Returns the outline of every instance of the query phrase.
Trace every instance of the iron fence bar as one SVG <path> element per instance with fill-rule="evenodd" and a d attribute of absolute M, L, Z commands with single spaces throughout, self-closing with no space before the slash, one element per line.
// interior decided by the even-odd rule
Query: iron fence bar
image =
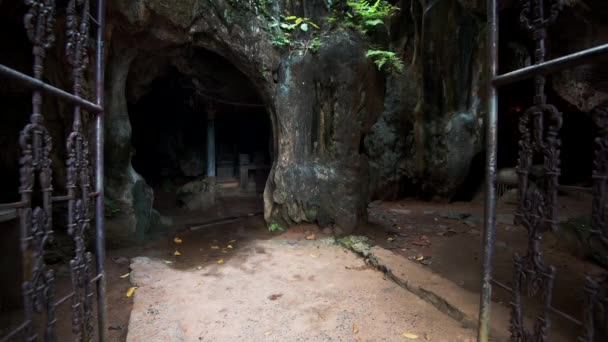
<path fill-rule="evenodd" d="M 487 37 L 488 51 L 488 71 L 487 83 L 488 95 L 486 119 L 485 125 L 486 131 L 485 209 L 484 214 L 484 226 L 482 280 L 479 316 L 478 337 L 478 342 L 489 342 L 489 328 L 492 293 L 492 262 L 494 249 L 496 210 L 496 180 L 497 158 L 497 117 L 498 106 L 497 91 L 492 82 L 497 73 L 498 67 L 498 19 L 497 0 L 487 0 L 487 9 L 488 31 Z"/>
<path fill-rule="evenodd" d="M 75 294 L 75 292 L 71 292 L 71 293 L 65 296 L 59 300 L 55 303 L 55 306 L 59 306 L 72 298 Z"/>
<path fill-rule="evenodd" d="M 563 70 L 572 67 L 585 64 L 593 61 L 600 57 L 608 56 L 608 43 L 602 45 L 587 49 L 548 61 L 533 65 L 504 74 L 494 77 L 493 85 L 498 86 L 502 86 L 536 76 L 541 75 L 545 75 Z"/>
<path fill-rule="evenodd" d="M 566 313 L 552 306 L 548 308 L 552 313 L 556 314 L 569 321 L 577 325 L 582 326 L 583 324 L 581 321 Z M 506 291 L 510 293 L 513 293 L 513 289 L 509 286 L 495 279 L 492 279 L 492 283 L 496 285 Z"/>
<path fill-rule="evenodd" d="M 98 195 L 95 204 L 96 250 L 96 264 L 97 272 L 100 278 L 96 283 L 97 287 L 98 329 L 99 333 L 98 340 L 102 342 L 106 340 L 106 299 L 105 258 L 104 195 L 104 113 L 103 109 L 104 105 L 104 65 L 105 53 L 104 36 L 106 13 L 105 0 L 98 0 L 96 20 L 97 24 L 96 41 L 96 61 L 95 68 L 96 102 L 97 106 L 103 110 L 98 111 L 95 120 L 95 191 Z"/>
<path fill-rule="evenodd" d="M 0 341 L 1 342 L 6 342 L 11 341 L 11 339 L 24 330 L 31 324 L 31 321 L 24 321 L 20 326 L 16 328 L 8 334 L 1 338 Z"/>
<path fill-rule="evenodd" d="M 103 275 L 101 274 L 96 275 L 98 276 L 93 277 L 90 281 L 90 283 L 94 283 L 99 281 L 99 280 L 103 279 Z"/>
<path fill-rule="evenodd" d="M 48 84 L 42 81 L 20 72 L 10 68 L 0 63 L 0 75 L 8 77 L 21 82 L 26 86 L 30 88 L 43 91 L 53 96 L 55 96 L 65 100 L 71 103 L 77 104 L 90 111 L 96 113 L 100 112 L 102 109 L 100 106 L 72 94 L 63 90 Z"/>
<path fill-rule="evenodd" d="M 27 206 L 27 202 L 21 201 L 19 202 L 17 202 L 0 204 L 0 210 L 4 210 L 17 209 L 23 208 Z"/>

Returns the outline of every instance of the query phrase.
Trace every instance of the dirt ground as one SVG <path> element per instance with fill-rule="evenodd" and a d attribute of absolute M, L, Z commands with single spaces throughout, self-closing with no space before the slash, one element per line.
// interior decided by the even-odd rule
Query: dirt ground
<path fill-rule="evenodd" d="M 132 342 L 145 341 L 399 341 L 408 339 L 403 333 L 417 335 L 419 340 L 448 341 L 473 341 L 474 332 L 463 328 L 455 321 L 366 265 L 363 260 L 352 253 L 326 241 L 314 226 L 301 226 L 277 237 L 267 233 L 260 218 L 240 222 L 235 228 L 224 227 L 223 233 L 215 239 L 209 239 L 208 232 L 199 231 L 181 234 L 182 243 L 172 245 L 182 255 L 170 257 L 139 257 L 132 260 L 131 281 L 138 288 L 135 293 L 127 340 Z M 315 231 L 315 241 L 306 241 L 306 230 Z"/>
<path fill-rule="evenodd" d="M 442 204 L 408 200 L 395 202 L 375 202 L 370 205 L 369 214 L 370 225 L 358 232 L 371 238 L 376 244 L 421 264 L 469 291 L 480 293 L 481 275 L 483 220 L 483 205 L 481 201 L 475 202 Z M 572 254 L 549 233 L 545 242 L 544 254 L 547 263 L 556 267 L 557 272 L 553 296 L 553 306 L 578 320 L 582 320 L 583 286 L 585 276 L 589 274 L 595 276 L 606 274 L 605 270 Z M 514 205 L 499 201 L 496 230 L 497 235 L 494 262 L 494 278 L 504 284 L 511 285 L 513 276 L 513 256 L 516 251 L 523 255 L 527 246 L 527 234 L 524 228 L 513 225 Z M 560 197 L 559 215 L 561 220 L 588 214 L 590 210 L 590 199 L 582 195 Z M 580 327 L 554 314 L 552 326 L 556 333 L 573 339 L 580 331 Z M 512 295 L 498 286 L 494 286 L 494 301 L 509 305 Z M 530 318 L 538 312 L 538 300 L 529 300 L 524 297 L 525 312 Z"/>
<path fill-rule="evenodd" d="M 191 231 L 184 230 L 187 226 L 219 217 L 235 216 L 260 211 L 260 198 L 246 199 L 221 199 L 218 211 L 212 213 L 174 214 L 171 230 L 156 234 L 153 239 L 138 245 L 110 244 L 106 266 L 107 282 L 108 341 L 126 341 L 127 337 L 133 300 L 124 296 L 132 285 L 128 277 L 120 277 L 130 272 L 130 259 L 145 256 L 150 263 L 135 263 L 163 274 L 161 284 L 142 283 L 135 293 L 137 309 L 132 319 L 142 326 L 158 324 L 152 318 L 164 317 L 163 311 L 157 308 L 148 312 L 148 306 L 154 303 L 158 293 L 163 295 L 186 324 L 186 331 L 174 324 L 170 329 L 187 340 L 218 340 L 221 333 L 239 341 L 238 336 L 245 336 L 244 340 L 279 340 L 286 336 L 333 340 L 408 340 L 400 335 L 406 332 L 434 335 L 432 341 L 439 341 L 448 333 L 459 333 L 464 340 L 471 334 L 433 308 L 383 278 L 381 273 L 362 267 L 361 260 L 335 246 L 319 245 L 323 236 L 315 226 L 299 226 L 282 235 L 269 233 L 261 217 L 257 216 Z M 480 283 L 481 242 L 483 225 L 483 206 L 481 202 L 443 204 L 410 200 L 394 202 L 373 202 L 369 209 L 370 224 L 360 229 L 356 234 L 367 235 L 379 245 L 423 265 L 467 290 L 478 292 Z M 583 277 L 587 274 L 602 274 L 604 270 L 569 253 L 553 240 L 547 239 L 545 253 L 548 262 L 558 268 L 553 302 L 555 307 L 580 320 Z M 526 236 L 524 229 L 512 225 L 514 206 L 501 202 L 498 213 L 495 270 L 494 277 L 505 284 L 511 283 L 513 252 L 525 250 Z M 588 213 L 589 201 L 566 197 L 561 199 L 560 217 L 564 219 Z M 552 326 L 561 334 L 574 336 L 578 331 L 577 326 L 555 316 Z M 65 266 L 58 266 L 58 297 L 70 290 L 69 273 Z M 13 326 L 21 321 L 18 315 L 1 314 L 0 321 L 2 327 Z M 70 336 L 70 319 L 61 319 L 58 323 L 59 336 Z M 510 294 L 495 286 L 495 301 L 509 304 Z M 58 310 L 59 317 L 68 317 L 71 311 L 68 304 Z M 306 231 L 316 231 L 316 241 L 305 241 Z M 204 331 L 195 316 L 215 329 Z M 213 307 L 202 316 L 190 310 Z M 246 322 L 240 330 L 233 327 L 236 321 Z M 129 341 L 138 341 L 138 336 L 133 331 Z M 184 241 L 177 245 L 173 240 L 177 235 Z M 446 330 L 435 328 L 437 319 Z M 293 317 L 293 312 L 302 312 L 299 320 Z M 524 303 L 534 311 L 534 301 Z M 242 321 L 243 316 L 258 321 Z M 355 335 L 353 325 L 360 331 Z M 174 292 L 185 294 L 173 297 Z M 268 299 L 277 294 L 276 300 Z"/>

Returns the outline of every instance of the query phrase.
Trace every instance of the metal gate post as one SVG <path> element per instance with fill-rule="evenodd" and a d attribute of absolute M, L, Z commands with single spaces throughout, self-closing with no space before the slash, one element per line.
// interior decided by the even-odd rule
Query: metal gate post
<path fill-rule="evenodd" d="M 487 89 L 488 93 L 486 118 L 485 123 L 486 134 L 485 197 L 484 226 L 482 277 L 478 333 L 478 342 L 487 342 L 489 337 L 489 328 L 492 292 L 492 262 L 494 249 L 496 208 L 496 179 L 497 157 L 497 91 L 492 81 L 497 76 L 498 58 L 498 17 L 497 0 L 487 0 L 487 17 L 488 23 L 487 42 L 488 46 L 487 63 Z"/>
<path fill-rule="evenodd" d="M 106 313 L 106 276 L 104 264 L 105 262 L 105 239 L 104 210 L 105 212 L 104 197 L 104 110 L 97 112 L 95 120 L 95 188 L 98 195 L 95 205 L 96 222 L 96 260 L 97 272 L 101 277 L 97 283 L 98 316 L 99 342 L 105 342 L 106 323 L 105 319 Z M 96 103 L 100 108 L 104 108 L 105 47 L 104 42 L 106 6 L 105 5 L 105 0 L 98 0 L 97 11 L 96 54 L 95 74 L 96 82 Z"/>
<path fill-rule="evenodd" d="M 0 77 L 17 81 L 25 88 L 32 90 L 32 114 L 29 122 L 21 132 L 19 143 L 21 150 L 19 162 L 21 201 L 12 203 L 0 203 L 0 210 L 17 210 L 20 226 L 21 265 L 31 265 L 31 269 L 24 276 L 22 288 L 24 318 L 20 324 L 0 337 L 0 342 L 6 342 L 21 339 L 25 341 L 54 341 L 58 339 L 56 326 L 59 318 L 56 308 L 68 306 L 71 310 L 72 338 L 77 341 L 90 341 L 94 339 L 95 331 L 93 325 L 93 286 L 97 286 L 98 328 L 97 340 L 105 342 L 105 249 L 103 171 L 103 129 L 105 0 L 72 0 L 60 3 L 65 6 L 66 30 L 65 54 L 71 71 L 72 91 L 68 92 L 44 81 L 45 52 L 53 46 L 57 30 L 55 26 L 56 0 L 27 0 L 24 22 L 34 57 L 33 77 L 4 65 L 0 65 Z M 72 126 L 66 139 L 65 178 L 67 195 L 53 194 L 53 166 L 59 163 L 51 157 L 54 142 L 51 134 L 44 124 L 46 111 L 43 105 L 43 95 L 62 100 L 74 108 Z M 55 270 L 45 262 L 45 254 L 55 233 L 53 222 L 53 203 L 66 203 L 67 232 L 73 241 L 74 253 L 69 263 L 72 290 L 57 299 Z M 83 83 L 88 63 L 89 43 L 89 28 L 92 21 L 96 26 L 95 93 L 96 103 L 88 101 L 83 95 Z M 83 109 L 93 116 L 95 183 L 96 192 L 91 192 L 90 174 L 89 136 L 83 128 Z M 86 234 L 90 229 L 90 204 L 95 200 L 96 274 L 91 271 L 93 257 L 86 247 Z M 91 16 L 90 2 L 97 3 L 96 19 Z M 42 198 L 41 204 L 32 200 L 34 192 Z"/>

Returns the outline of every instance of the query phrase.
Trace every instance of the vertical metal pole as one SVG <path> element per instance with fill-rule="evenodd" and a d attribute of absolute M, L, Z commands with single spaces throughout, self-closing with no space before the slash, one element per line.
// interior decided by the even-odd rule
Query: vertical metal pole
<path fill-rule="evenodd" d="M 105 0 L 98 0 L 97 9 L 97 21 L 98 25 L 96 43 L 96 104 L 102 107 L 102 111 L 97 113 L 95 124 L 95 144 L 96 148 L 95 177 L 96 181 L 95 186 L 98 194 L 95 211 L 96 233 L 96 260 L 97 272 L 102 275 L 97 284 L 99 341 L 103 342 L 107 339 L 105 335 L 106 327 L 106 283 L 104 263 L 105 263 L 105 237 L 104 214 L 104 114 L 103 110 L 104 106 L 104 91 L 105 51 L 104 39 L 105 23 Z"/>
<path fill-rule="evenodd" d="M 478 342 L 488 342 L 492 292 L 492 263 L 494 251 L 496 208 L 496 179 L 497 157 L 497 91 L 492 81 L 497 76 L 498 58 L 498 17 L 497 0 L 487 0 L 487 8 L 488 34 L 487 38 L 488 52 L 488 68 L 487 87 L 488 93 L 486 125 L 486 182 L 483 251 L 482 288 L 480 303 L 478 337 Z"/>
<path fill-rule="evenodd" d="M 208 110 L 207 116 L 207 177 L 211 178 L 216 176 L 216 159 L 215 136 L 214 113 L 210 110 Z"/>

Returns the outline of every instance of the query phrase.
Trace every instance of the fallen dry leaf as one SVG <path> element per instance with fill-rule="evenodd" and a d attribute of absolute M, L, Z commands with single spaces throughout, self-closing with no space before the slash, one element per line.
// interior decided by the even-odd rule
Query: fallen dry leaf
<path fill-rule="evenodd" d="M 211 246 L 211 249 L 218 250 L 216 249 L 220 249 L 220 247 L 218 246 Z"/>
<path fill-rule="evenodd" d="M 230 240 L 229 243 L 233 243 L 237 241 L 236 239 L 232 239 L 234 240 Z"/>
<path fill-rule="evenodd" d="M 181 254 L 177 249 L 174 253 L 174 256 L 180 256 Z"/>
<path fill-rule="evenodd" d="M 264 333 L 267 337 L 268 336 L 272 334 L 272 330 L 269 330 Z"/>
<path fill-rule="evenodd" d="M 135 291 L 138 287 L 131 287 L 126 293 L 126 297 L 128 298 L 132 296 L 133 295 Z"/>
<path fill-rule="evenodd" d="M 197 266 L 197 270 L 201 270 L 202 268 L 202 266 Z"/>
<path fill-rule="evenodd" d="M 307 241 L 308 240 L 316 240 L 316 238 L 315 234 L 312 234 L 308 235 L 305 237 Z"/>
<path fill-rule="evenodd" d="M 392 237 L 390 237 L 386 239 L 389 241 L 393 241 L 396 239 Z"/>
<path fill-rule="evenodd" d="M 404 333 L 403 332 L 402 336 L 407 338 L 410 339 L 418 339 L 418 335 L 417 335 L 410 333 L 406 333 L 408 332 Z"/>
<path fill-rule="evenodd" d="M 173 262 L 168 260 L 164 260 L 164 263 L 167 264 L 172 264 Z"/>
<path fill-rule="evenodd" d="M 175 242 L 173 243 L 180 244 L 183 242 L 182 239 L 178 238 L 180 237 L 175 237 L 173 241 Z"/>
<path fill-rule="evenodd" d="M 228 250 L 229 249 L 233 249 L 233 246 L 231 245 L 227 245 Z"/>
<path fill-rule="evenodd" d="M 424 256 L 420 255 L 415 258 L 417 259 L 415 260 L 420 261 L 424 259 Z"/>
<path fill-rule="evenodd" d="M 273 301 L 274 301 L 282 297 L 284 295 L 282 294 L 274 294 L 268 297 L 268 299 L 269 299 Z"/>
<path fill-rule="evenodd" d="M 356 334 L 359 332 L 359 328 L 358 327 L 356 324 L 353 324 L 353 333 Z"/>
<path fill-rule="evenodd" d="M 224 260 L 222 259 L 220 259 L 216 262 L 221 265 L 222 264 L 224 264 Z"/>
<path fill-rule="evenodd" d="M 318 256 L 319 255 L 311 254 L 309 255 L 313 258 L 317 258 Z"/>
<path fill-rule="evenodd" d="M 126 273 L 126 274 L 120 276 L 120 278 L 124 279 L 128 277 L 129 277 L 130 273 Z"/>

